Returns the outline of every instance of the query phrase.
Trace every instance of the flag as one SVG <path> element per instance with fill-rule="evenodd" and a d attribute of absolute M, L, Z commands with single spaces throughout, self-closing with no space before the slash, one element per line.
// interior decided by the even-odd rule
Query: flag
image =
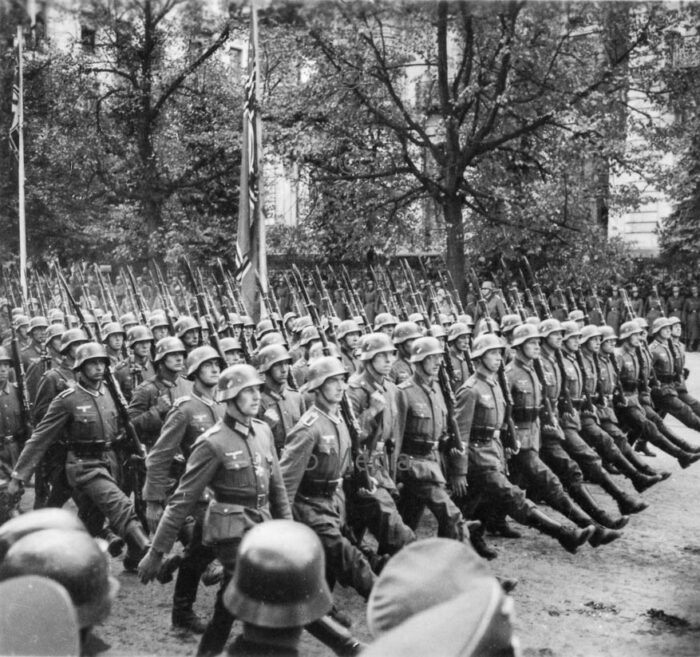
<path fill-rule="evenodd" d="M 248 70 L 245 85 L 245 102 L 243 116 L 242 143 L 242 152 L 238 222 L 236 250 L 236 261 L 241 289 L 241 296 L 248 313 L 257 318 L 258 314 L 256 274 L 259 270 L 262 221 L 260 186 L 260 160 L 261 136 L 259 110 L 257 100 L 258 71 L 257 56 L 257 15 L 254 3 L 251 12 L 251 31 L 248 55 Z"/>
<path fill-rule="evenodd" d="M 11 122 L 9 133 L 9 137 L 10 147 L 17 158 L 19 157 L 19 142 L 20 120 L 20 87 L 18 54 L 18 46 L 16 43 L 14 48 L 15 66 L 12 89 Z"/>

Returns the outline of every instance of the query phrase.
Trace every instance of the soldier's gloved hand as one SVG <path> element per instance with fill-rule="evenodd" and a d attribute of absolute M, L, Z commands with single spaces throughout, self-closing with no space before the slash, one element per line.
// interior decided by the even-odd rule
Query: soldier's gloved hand
<path fill-rule="evenodd" d="M 459 498 L 467 496 L 467 482 L 466 475 L 453 475 L 449 477 L 449 482 L 454 496 Z"/>
<path fill-rule="evenodd" d="M 382 413 L 386 405 L 386 400 L 383 394 L 378 391 L 374 391 L 370 397 L 370 408 L 377 414 Z"/>
<path fill-rule="evenodd" d="M 159 502 L 151 501 L 147 501 L 146 506 L 146 518 L 151 532 L 155 533 L 156 530 L 164 512 L 163 505 Z"/>
<path fill-rule="evenodd" d="M 140 560 L 138 567 L 138 574 L 140 581 L 144 584 L 146 584 L 154 579 L 159 572 L 163 559 L 163 554 L 152 549 L 149 549 L 145 556 Z"/>
<path fill-rule="evenodd" d="M 570 413 L 563 413 L 562 418 L 564 420 L 568 422 L 568 423 L 575 424 L 576 420 L 574 415 Z"/>
<path fill-rule="evenodd" d="M 168 397 L 160 396 L 157 401 L 155 407 L 158 412 L 162 416 L 167 413 L 171 406 L 171 403 Z"/>
<path fill-rule="evenodd" d="M 24 491 L 23 483 L 20 479 L 12 478 L 8 484 L 7 488 L 7 492 L 8 496 L 12 499 L 20 499 Z"/>

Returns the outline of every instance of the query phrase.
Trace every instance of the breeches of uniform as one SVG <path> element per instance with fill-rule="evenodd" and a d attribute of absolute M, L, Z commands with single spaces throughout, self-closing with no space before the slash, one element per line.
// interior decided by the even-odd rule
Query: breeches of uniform
<path fill-rule="evenodd" d="M 112 473 L 117 469 L 116 458 L 112 452 L 101 459 L 87 459 L 66 463 L 66 474 L 68 482 L 73 490 L 80 515 L 90 532 L 94 534 L 102 528 L 105 516 L 114 531 L 124 537 L 128 524 L 136 519 L 133 503 L 119 487 Z"/>
<path fill-rule="evenodd" d="M 521 449 L 518 453 L 513 455 L 510 460 L 510 479 L 519 487 L 526 491 L 527 496 L 536 501 L 543 500 L 556 509 L 569 502 L 561 482 L 554 473 L 541 459 L 537 451 L 533 449 Z"/>
<path fill-rule="evenodd" d="M 602 464 L 602 460 L 598 453 L 584 440 L 576 429 L 570 428 L 564 428 L 564 440 L 562 444 L 563 448 L 579 466 L 585 477 L 591 482 L 598 483 L 605 475 Z"/>
<path fill-rule="evenodd" d="M 598 452 L 602 459 L 609 462 L 616 462 L 622 457 L 622 453 L 611 436 L 605 431 L 591 418 L 584 417 L 582 420 L 581 434 L 585 441 Z"/>
<path fill-rule="evenodd" d="M 338 489 L 332 497 L 321 496 L 307 497 L 298 494 L 292 509 L 295 520 L 304 523 L 317 533 L 325 550 L 327 578 L 331 582 L 337 581 L 344 586 L 351 586 L 364 597 L 368 597 L 374 584 L 375 576 L 366 558 L 343 534 L 346 520 L 344 495 Z"/>
<path fill-rule="evenodd" d="M 183 604 L 189 609 L 196 598 L 199 580 L 209 564 L 215 557 L 213 548 L 202 544 L 202 522 L 206 508 L 206 504 L 200 504 L 192 519 L 188 524 L 184 536 L 179 536 L 180 540 L 186 547 L 183 560 L 179 567 L 174 589 L 174 601 L 176 605 Z"/>
<path fill-rule="evenodd" d="M 438 536 L 462 540 L 464 534 L 463 525 L 464 519 L 461 512 L 447 492 L 445 484 L 433 481 L 418 480 L 406 477 L 402 479 L 403 486 L 398 507 L 405 522 L 411 529 L 415 530 L 426 507 L 434 514 L 438 524 Z"/>
<path fill-rule="evenodd" d="M 566 489 L 574 485 L 578 485 L 583 483 L 583 474 L 580 466 L 569 454 L 564 446 L 565 440 L 542 435 L 539 453 L 541 459 L 551 470 L 558 478 Z M 592 451 L 579 437 L 578 439 L 585 447 L 587 451 Z M 595 459 L 600 463 L 600 460 L 594 452 Z"/>
<path fill-rule="evenodd" d="M 681 399 L 681 397 L 671 393 L 664 393 L 654 390 L 652 392 L 654 403 L 661 414 L 668 413 L 689 427 L 700 431 L 700 418 L 694 413 L 692 408 Z"/>
<path fill-rule="evenodd" d="M 686 405 L 690 407 L 693 412 L 696 416 L 700 417 L 700 401 L 692 396 L 686 391 L 683 392 L 679 391 L 679 397 Z"/>
<path fill-rule="evenodd" d="M 619 425 L 612 421 L 608 420 L 601 420 L 601 429 L 612 438 L 615 444 L 623 455 L 625 455 L 632 451 L 632 448 L 625 432 L 621 429 Z"/>
<path fill-rule="evenodd" d="M 413 530 L 405 524 L 398 510 L 391 493 L 384 486 L 377 486 L 374 492 L 370 494 L 362 494 L 354 492 L 347 499 L 347 507 L 348 523 L 359 540 L 364 530 L 368 529 L 378 541 L 378 554 L 394 554 L 404 546 L 416 539 Z"/>
<path fill-rule="evenodd" d="M 631 433 L 636 439 L 648 441 L 658 446 L 663 449 L 668 446 L 668 440 L 659 434 L 659 430 L 657 426 L 648 416 L 644 409 L 640 406 L 632 404 L 618 409 L 618 414 L 621 420 L 626 425 L 630 427 Z M 657 416 L 653 410 L 650 412 Z"/>
<path fill-rule="evenodd" d="M 533 502 L 527 499 L 525 491 L 513 484 L 502 470 L 486 470 L 478 471 L 474 468 L 470 468 L 468 475 L 468 493 L 463 504 L 464 513 L 466 517 L 473 517 L 474 509 L 492 507 L 502 510 L 518 522 L 525 524 L 529 521 L 530 510 L 536 506 Z"/>

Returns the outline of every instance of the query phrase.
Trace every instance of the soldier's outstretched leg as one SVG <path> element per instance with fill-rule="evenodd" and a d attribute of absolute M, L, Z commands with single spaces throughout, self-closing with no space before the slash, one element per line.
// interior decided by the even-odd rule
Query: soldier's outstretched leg
<path fill-rule="evenodd" d="M 601 421 L 601 429 L 612 438 L 615 444 L 622 454 L 638 471 L 651 476 L 659 476 L 663 480 L 667 479 L 671 473 L 663 471 L 656 471 L 640 457 L 639 453 L 634 450 L 625 432 L 615 423 L 608 420 Z"/>
<path fill-rule="evenodd" d="M 661 417 L 651 406 L 643 405 L 643 409 L 647 418 L 656 426 L 660 433 L 672 443 L 685 451 L 693 454 L 700 453 L 700 446 L 695 446 L 690 443 L 670 429 L 663 421 Z"/>
<path fill-rule="evenodd" d="M 535 507 L 529 511 L 526 524 L 535 528 L 542 533 L 557 539 L 561 546 L 572 554 L 576 552 L 579 547 L 589 540 L 595 529 L 591 526 L 584 529 L 563 525 L 555 521 L 543 513 L 540 509 Z"/>
<path fill-rule="evenodd" d="M 700 432 L 700 419 L 687 404 L 683 402 L 679 396 L 671 393 L 652 390 L 654 403 L 658 409 L 660 414 L 668 413 L 688 427 Z"/>

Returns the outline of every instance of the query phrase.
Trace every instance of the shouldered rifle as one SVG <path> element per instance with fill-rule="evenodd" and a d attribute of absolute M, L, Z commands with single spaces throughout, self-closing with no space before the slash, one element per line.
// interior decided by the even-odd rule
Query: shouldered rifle
<path fill-rule="evenodd" d="M 148 326 L 148 319 L 146 313 L 145 303 L 138 288 L 134 274 L 130 266 L 126 265 L 126 270 L 138 314 L 141 322 L 144 326 Z"/>
<path fill-rule="evenodd" d="M 636 318 L 636 314 L 628 296 L 627 290 L 620 286 L 620 293 L 623 300 L 623 303 L 628 314 L 628 319 L 631 320 Z"/>
<path fill-rule="evenodd" d="M 446 271 L 447 277 L 451 287 L 454 298 L 454 302 L 456 303 L 458 310 L 460 314 L 464 314 L 464 309 L 460 295 L 460 293 L 457 289 L 454 282 L 451 274 L 448 268 Z"/>
<path fill-rule="evenodd" d="M 527 256 L 522 256 L 521 261 L 523 267 L 532 286 L 532 288 L 536 296 L 542 307 L 545 318 L 551 318 L 552 316 L 548 302 L 531 267 Z M 536 310 L 535 308 L 536 314 L 540 314 Z M 527 284 L 525 286 L 527 289 Z"/>
<path fill-rule="evenodd" d="M 293 300 L 296 310 L 297 315 L 301 317 L 304 313 L 303 308 L 299 300 L 295 284 L 294 284 L 293 280 L 294 279 L 290 280 L 286 272 L 283 273 L 284 278 Z"/>
<path fill-rule="evenodd" d="M 513 301 L 514 306 L 521 318 L 521 320 L 525 321 L 527 317 L 527 313 L 522 303 L 519 291 L 516 285 L 514 283 L 511 287 L 511 297 Z"/>
<path fill-rule="evenodd" d="M 22 361 L 18 337 L 12 315 L 12 311 L 8 304 L 7 309 L 7 314 L 11 333 L 10 342 L 12 357 L 12 365 L 15 375 L 20 408 L 20 416 L 22 424 L 25 430 L 25 436 L 22 437 L 22 443 L 32 431 L 31 412 L 24 368 Z"/>
<path fill-rule="evenodd" d="M 380 303 L 382 304 L 386 312 L 391 312 L 391 307 L 389 304 L 384 292 L 383 287 L 377 277 L 372 265 L 368 265 L 368 269 L 370 274 L 370 277 L 374 284 L 375 290 L 379 298 Z"/>
<path fill-rule="evenodd" d="M 597 287 L 588 280 L 588 284 L 591 290 L 591 294 L 593 298 L 593 308 L 600 316 L 603 321 L 605 321 L 603 310 L 600 303 L 600 299 L 598 295 Z"/>
<path fill-rule="evenodd" d="M 349 274 L 345 265 L 341 265 L 341 272 L 350 296 L 351 296 L 356 307 L 358 316 L 361 317 L 364 324 L 364 333 L 368 333 L 372 332 L 372 328 L 370 324 L 363 305 L 356 290 L 353 287 Z"/>
<path fill-rule="evenodd" d="M 318 265 L 315 265 L 316 282 L 320 295 L 321 303 L 325 303 L 326 305 L 329 320 L 336 315 L 335 308 L 324 281 Z"/>
<path fill-rule="evenodd" d="M 358 317 L 360 316 L 360 312 L 356 307 L 354 303 L 354 298 L 347 292 L 344 281 L 336 274 L 329 264 L 328 269 L 329 275 L 333 276 L 339 294 L 341 298 L 341 301 L 346 311 L 350 314 L 351 318 Z"/>
<path fill-rule="evenodd" d="M 498 371 L 497 377 L 505 402 L 505 407 L 504 424 L 506 429 L 503 444 L 505 448 L 510 449 L 513 454 L 517 454 L 520 450 L 520 445 L 517 439 L 517 431 L 512 417 L 513 401 L 512 396 L 505 372 L 505 365 L 502 358 Z M 477 275 L 474 269 L 471 269 L 470 274 L 471 283 L 477 293 L 477 301 L 481 309 L 482 314 L 487 320 L 491 319 L 487 303 L 483 296 Z M 488 332 L 491 332 L 490 322 L 488 320 L 485 324 Z"/>
<path fill-rule="evenodd" d="M 652 287 L 653 293 L 658 306 L 659 311 L 661 316 L 664 317 L 666 316 L 664 307 L 661 301 L 661 297 L 659 296 L 658 287 L 655 283 Z"/>
<path fill-rule="evenodd" d="M 389 268 L 386 266 L 385 271 L 389 284 L 390 290 L 395 301 L 395 305 L 398 311 L 397 316 L 401 321 L 406 321 L 408 318 L 408 311 L 404 300 L 399 291 Z"/>
<path fill-rule="evenodd" d="M 340 411 L 349 432 L 351 441 L 351 449 L 356 486 L 361 490 L 373 491 L 375 487 L 367 468 L 362 465 L 366 460 L 360 437 L 360 427 L 346 393 L 344 393 L 340 403 Z M 292 265 L 293 274 L 297 282 L 304 304 L 313 324 L 317 329 L 322 345 L 324 355 L 328 356 L 332 355 L 329 341 L 322 326 L 318 310 L 311 300 L 304 284 L 303 279 L 296 265 Z"/>

